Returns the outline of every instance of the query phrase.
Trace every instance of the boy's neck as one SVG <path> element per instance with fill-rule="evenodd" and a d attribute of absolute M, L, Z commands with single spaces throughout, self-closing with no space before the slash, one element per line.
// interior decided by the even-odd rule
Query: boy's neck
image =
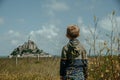
<path fill-rule="evenodd" d="M 78 38 L 70 38 L 72 39 L 68 39 L 71 40 L 76 40 Z"/>

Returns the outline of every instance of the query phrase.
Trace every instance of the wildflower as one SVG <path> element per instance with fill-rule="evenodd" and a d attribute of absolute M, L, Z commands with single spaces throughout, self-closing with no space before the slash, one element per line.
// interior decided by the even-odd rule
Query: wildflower
<path fill-rule="evenodd" d="M 109 73 L 107 72 L 109 72 L 108 68 L 105 72 Z"/>
<path fill-rule="evenodd" d="M 102 72 L 101 77 L 104 77 L 103 73 Z"/>
<path fill-rule="evenodd" d="M 92 71 L 94 71 L 94 69 L 89 69 Z"/>

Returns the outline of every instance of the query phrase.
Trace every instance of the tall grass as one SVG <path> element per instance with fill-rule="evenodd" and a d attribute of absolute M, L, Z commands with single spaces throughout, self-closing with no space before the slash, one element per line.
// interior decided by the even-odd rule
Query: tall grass
<path fill-rule="evenodd" d="M 119 80 L 120 78 L 120 64 L 119 60 L 117 56 L 112 56 L 114 57 L 110 56 L 102 56 L 99 62 L 100 64 L 99 65 L 95 63 L 92 63 L 94 62 L 92 61 L 97 59 L 92 58 L 91 60 L 90 58 L 88 73 L 89 71 L 89 76 L 88 80 Z M 111 61 L 113 64 L 113 66 L 111 65 Z M 111 60 L 112 57 L 112 61 Z M 98 61 L 94 61 L 96 62 Z M 112 70 L 113 67 L 113 71 Z"/>
<path fill-rule="evenodd" d="M 109 17 L 110 20 L 112 25 L 111 24 L 112 29 L 110 33 L 109 35 L 108 33 L 109 39 L 110 42 L 107 41 L 109 40 L 104 40 L 104 42 L 102 42 L 102 46 L 104 47 L 101 48 L 95 45 L 99 45 L 99 43 L 97 43 L 97 38 L 98 40 L 99 35 L 96 35 L 97 28 L 98 18 L 97 19 L 95 15 L 94 18 L 94 25 L 93 30 L 94 28 L 93 32 L 90 27 L 89 29 L 90 33 L 91 33 L 92 39 L 90 39 L 85 40 L 88 42 L 88 40 L 89 40 L 90 43 L 91 40 L 90 50 L 93 50 L 93 52 L 95 56 L 91 61 L 89 64 L 89 79 L 92 80 L 119 80 L 120 78 L 120 60 L 118 54 L 120 54 L 119 47 L 120 43 L 119 45 L 119 39 L 120 41 L 118 34 L 120 33 L 117 31 L 115 31 L 115 29 L 117 30 L 117 26 L 115 16 L 115 11 L 113 11 L 111 15 Z M 114 45 L 117 44 L 116 47 L 118 44 L 118 50 L 113 48 L 113 44 Z M 117 38 L 116 42 L 115 39 L 115 38 Z M 117 55 L 113 55 L 115 54 L 117 53 Z M 105 34 L 104 37 L 106 37 Z M 115 34 L 116 32 L 116 36 Z M 90 52 L 89 54 L 91 54 Z M 103 56 L 102 54 L 103 52 Z"/>
<path fill-rule="evenodd" d="M 38 62 L 36 58 L 24 58 L 18 59 L 18 63 L 16 67 L 15 60 L 15 58 L 11 59 L 5 58 L 7 59 L 0 59 L 0 80 L 59 80 L 59 59 L 53 58 L 41 58 L 39 62 Z"/>
<path fill-rule="evenodd" d="M 0 80 L 59 80 L 59 70 L 60 58 L 40 58 L 40 59 L 39 63 L 36 58 L 18 58 L 18 62 L 17 67 L 15 63 L 15 58 L 11 59 L 7 58 L 1 58 L 0 61 Z M 112 67 L 110 64 L 111 63 L 110 59 L 111 61 L 111 56 L 101 56 L 100 61 L 100 65 L 98 65 L 97 63 L 93 63 L 97 61 L 96 60 L 95 57 L 91 57 L 87 58 L 89 59 L 88 76 L 88 80 L 119 80 L 120 78 L 120 61 L 119 57 L 115 56 L 112 57 L 112 61 L 114 65 L 113 66 L 113 72 L 111 71 Z"/>

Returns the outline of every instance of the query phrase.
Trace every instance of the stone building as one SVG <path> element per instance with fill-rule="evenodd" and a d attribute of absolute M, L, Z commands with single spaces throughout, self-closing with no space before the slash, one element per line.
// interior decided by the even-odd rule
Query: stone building
<path fill-rule="evenodd" d="M 37 57 L 38 53 L 39 55 L 39 57 L 51 57 L 51 55 L 47 54 L 44 52 L 42 51 L 44 50 L 40 50 L 34 42 L 35 41 L 29 40 L 28 41 L 24 43 L 24 44 L 19 46 L 13 50 L 13 51 L 10 55 L 10 57 L 13 56 L 11 57 L 15 56 L 20 55 L 20 57 Z"/>

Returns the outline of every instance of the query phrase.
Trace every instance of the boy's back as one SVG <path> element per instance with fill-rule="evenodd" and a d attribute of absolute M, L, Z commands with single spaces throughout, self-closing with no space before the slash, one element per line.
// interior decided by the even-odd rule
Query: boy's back
<path fill-rule="evenodd" d="M 69 39 L 69 43 L 63 47 L 61 57 L 60 72 L 60 76 L 62 76 L 62 80 L 72 79 L 73 80 L 85 80 L 87 66 L 87 62 L 86 51 L 82 45 L 80 43 L 78 39 L 76 39 L 77 36 L 78 37 L 79 36 L 73 35 L 72 36 L 72 37 L 75 37 L 76 38 L 73 38 L 72 39 L 70 35 L 67 35 L 67 36 Z M 73 29 L 71 30 L 75 29 L 73 25 Z M 68 31 L 66 32 L 69 34 Z M 79 35 L 76 33 L 75 33 L 75 34 Z M 73 32 L 75 32 L 74 30 Z"/>

